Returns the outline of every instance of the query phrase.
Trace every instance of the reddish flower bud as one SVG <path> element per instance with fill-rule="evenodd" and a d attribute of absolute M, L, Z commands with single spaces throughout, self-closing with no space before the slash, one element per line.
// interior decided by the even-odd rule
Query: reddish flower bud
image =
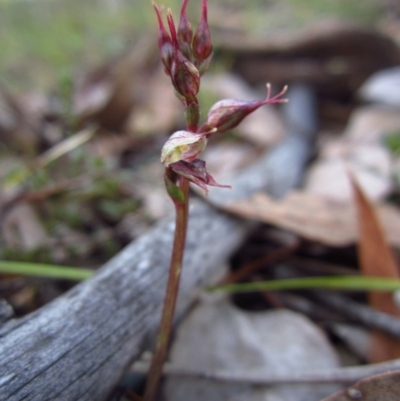
<path fill-rule="evenodd" d="M 200 75 L 198 69 L 179 51 L 175 51 L 172 59 L 171 70 L 171 76 L 172 82 L 177 92 L 189 101 L 194 101 L 197 94 L 198 94 L 200 86 Z"/>
<path fill-rule="evenodd" d="M 213 47 L 212 44 L 211 35 L 208 23 L 207 16 L 207 9 L 208 7 L 207 0 L 202 0 L 202 16 L 193 39 L 193 43 L 192 47 L 194 56 L 196 61 L 196 67 L 211 56 Z"/>
<path fill-rule="evenodd" d="M 157 17 L 158 21 L 159 27 L 158 43 L 160 51 L 161 59 L 165 67 L 166 73 L 170 75 L 173 51 L 173 45 L 172 40 L 170 36 L 167 32 L 164 26 L 162 19 L 162 10 L 153 2 L 153 6 L 156 12 Z"/>
<path fill-rule="evenodd" d="M 174 22 L 171 10 L 169 8 L 167 18 L 170 31 L 174 50 L 173 51 L 171 66 L 171 80 L 177 92 L 182 96 L 189 101 L 193 101 L 198 93 L 200 86 L 200 75 L 197 69 L 182 53 L 180 49 Z"/>
<path fill-rule="evenodd" d="M 193 37 L 193 32 L 191 24 L 187 16 L 186 11 L 187 5 L 189 0 L 184 0 L 181 10 L 180 19 L 178 27 L 177 36 L 180 49 L 184 56 L 190 60 L 192 59 L 192 50 L 191 46 Z"/>
<path fill-rule="evenodd" d="M 201 75 L 202 75 L 207 71 L 209 67 L 213 57 L 213 53 L 211 53 L 208 58 L 200 62 L 198 62 L 197 61 L 196 66 L 200 74 Z"/>
<path fill-rule="evenodd" d="M 286 103 L 288 99 L 281 99 L 281 98 L 287 90 L 286 85 L 284 88 L 279 94 L 271 98 L 271 88 L 270 84 L 267 84 L 267 96 L 265 100 L 259 101 L 243 101 L 230 99 L 217 102 L 210 110 L 207 117 L 207 120 L 199 130 L 201 132 L 210 131 L 211 129 L 215 129 L 219 132 L 224 132 L 234 128 L 247 116 L 263 105 L 281 103 Z"/>
<path fill-rule="evenodd" d="M 198 186 L 203 189 L 206 195 L 208 194 L 207 186 L 215 186 L 225 188 L 231 188 L 230 186 L 218 184 L 208 172 L 206 169 L 206 164 L 202 159 L 198 159 L 188 162 L 183 160 L 170 164 L 169 167 L 176 173 L 184 177 Z"/>

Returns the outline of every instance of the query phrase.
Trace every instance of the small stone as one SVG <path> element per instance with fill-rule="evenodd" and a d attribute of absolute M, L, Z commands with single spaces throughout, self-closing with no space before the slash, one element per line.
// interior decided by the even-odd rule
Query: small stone
<path fill-rule="evenodd" d="M 362 398 L 362 392 L 355 388 L 351 387 L 347 389 L 347 393 L 350 398 L 356 400 L 357 400 Z"/>

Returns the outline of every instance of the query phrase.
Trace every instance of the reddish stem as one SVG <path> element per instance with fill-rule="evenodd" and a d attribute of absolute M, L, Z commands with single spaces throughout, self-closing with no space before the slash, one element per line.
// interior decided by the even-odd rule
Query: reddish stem
<path fill-rule="evenodd" d="M 144 401 L 155 401 L 157 395 L 163 367 L 166 358 L 171 336 L 176 303 L 179 287 L 186 236 L 188 219 L 188 207 L 189 181 L 181 176 L 177 185 L 184 194 L 184 202 L 174 201 L 176 212 L 176 221 L 174 241 L 166 293 L 157 341 L 155 350 L 148 376 L 148 379 L 144 396 Z"/>

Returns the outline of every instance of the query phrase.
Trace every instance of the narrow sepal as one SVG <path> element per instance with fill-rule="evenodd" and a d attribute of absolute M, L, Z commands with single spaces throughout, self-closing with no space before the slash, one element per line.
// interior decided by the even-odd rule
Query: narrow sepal
<path fill-rule="evenodd" d="M 191 46 L 193 38 L 193 30 L 190 22 L 186 13 L 187 3 L 188 5 L 188 0 L 184 0 L 181 10 L 179 23 L 177 33 L 177 37 L 179 45 L 180 50 L 184 55 L 186 57 L 190 60 L 192 59 L 192 48 Z"/>
<path fill-rule="evenodd" d="M 183 160 L 174 163 L 169 166 L 174 172 L 180 175 L 202 188 L 206 196 L 208 194 L 208 190 L 207 186 L 213 186 L 225 188 L 231 188 L 230 186 L 218 184 L 211 175 L 206 169 L 206 162 L 200 159 L 197 159 L 189 163 Z"/>
<path fill-rule="evenodd" d="M 165 68 L 165 72 L 169 75 L 170 74 L 172 58 L 173 54 L 173 46 L 172 39 L 166 30 L 162 18 L 162 9 L 158 5 L 153 2 L 152 4 L 157 16 L 159 27 L 158 40 L 158 44 L 160 52 L 161 59 L 163 63 Z"/>

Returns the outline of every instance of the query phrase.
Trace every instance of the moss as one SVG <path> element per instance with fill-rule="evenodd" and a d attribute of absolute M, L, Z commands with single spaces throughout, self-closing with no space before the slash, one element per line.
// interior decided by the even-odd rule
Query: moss
<path fill-rule="evenodd" d="M 29 262 L 42 263 L 52 263 L 53 261 L 49 249 L 45 247 L 41 247 L 29 250 L 25 250 L 20 248 L 6 247 L 1 250 L 1 259 L 9 261 Z"/>

